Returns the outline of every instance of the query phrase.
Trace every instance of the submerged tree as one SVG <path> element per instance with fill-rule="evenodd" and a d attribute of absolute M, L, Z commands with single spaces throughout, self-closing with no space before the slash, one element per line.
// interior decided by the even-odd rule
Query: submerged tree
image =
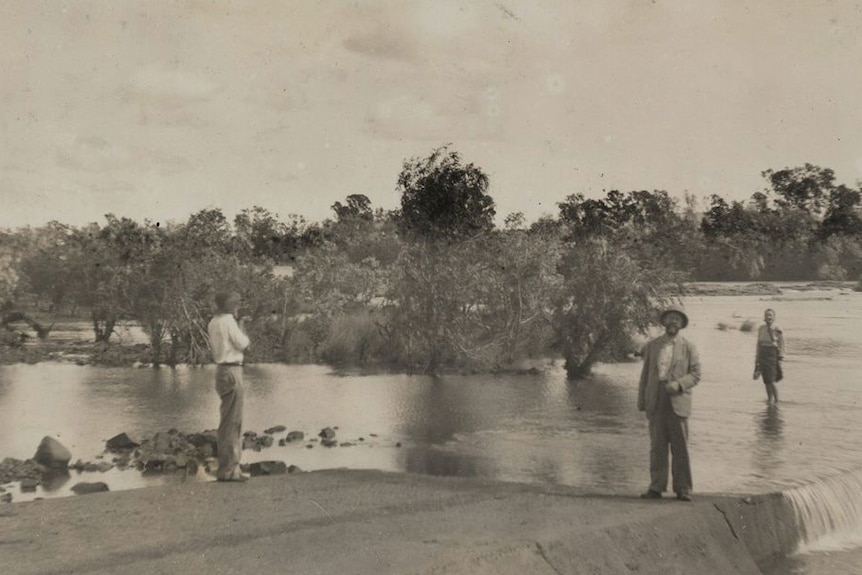
<path fill-rule="evenodd" d="M 562 282 L 553 303 L 552 324 L 557 337 L 558 346 L 565 359 L 565 368 L 570 379 L 588 376 L 593 366 L 615 347 L 627 344 L 632 333 L 646 334 L 647 330 L 655 321 L 657 308 L 668 301 L 666 286 L 677 279 L 677 275 L 670 267 L 658 262 L 649 265 L 639 261 L 622 245 L 605 238 L 589 238 L 567 245 L 559 266 Z"/>

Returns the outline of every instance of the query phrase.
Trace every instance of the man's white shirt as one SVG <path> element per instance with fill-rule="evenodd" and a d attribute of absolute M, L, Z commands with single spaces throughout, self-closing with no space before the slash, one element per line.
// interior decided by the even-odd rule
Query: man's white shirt
<path fill-rule="evenodd" d="M 243 351 L 248 347 L 250 340 L 240 329 L 233 315 L 229 313 L 225 314 L 218 314 L 213 317 L 208 326 L 208 333 L 210 345 L 214 361 L 218 364 L 227 363 L 242 363 L 244 358 Z"/>

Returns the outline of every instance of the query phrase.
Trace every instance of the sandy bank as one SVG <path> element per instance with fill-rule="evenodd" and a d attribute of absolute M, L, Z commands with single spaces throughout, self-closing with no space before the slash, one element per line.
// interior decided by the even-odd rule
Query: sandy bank
<path fill-rule="evenodd" d="M 244 484 L 199 483 L 0 505 L 0 572 L 7 574 L 79 573 L 198 573 L 391 574 L 468 573 L 595 574 L 640 573 L 756 574 L 771 558 L 793 550 L 797 528 L 781 496 L 764 496 L 746 500 L 728 497 L 701 497 L 692 505 L 671 500 L 643 501 L 634 497 L 589 496 L 578 490 L 559 486 L 540 486 L 362 471 L 328 471 L 256 478 Z"/>

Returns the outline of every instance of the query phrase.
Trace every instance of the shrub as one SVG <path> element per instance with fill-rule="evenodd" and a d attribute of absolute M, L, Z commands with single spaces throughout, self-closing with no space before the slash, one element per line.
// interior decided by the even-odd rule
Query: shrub
<path fill-rule="evenodd" d="M 750 320 L 745 320 L 740 326 L 739 330 L 742 332 L 749 332 L 753 331 L 755 324 L 754 322 Z"/>
<path fill-rule="evenodd" d="M 320 358 L 326 362 L 338 365 L 349 364 L 364 364 L 380 360 L 383 349 L 383 340 L 373 314 L 360 312 L 347 315 L 338 316 L 332 319 L 328 335 L 321 345 L 319 350 Z"/>

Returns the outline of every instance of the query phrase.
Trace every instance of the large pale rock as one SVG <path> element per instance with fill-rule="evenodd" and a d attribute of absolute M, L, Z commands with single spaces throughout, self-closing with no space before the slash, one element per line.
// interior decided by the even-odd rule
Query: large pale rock
<path fill-rule="evenodd" d="M 71 458 L 71 452 L 56 439 L 47 436 L 42 439 L 39 445 L 33 459 L 38 463 L 52 469 L 61 468 L 66 469 Z"/>

